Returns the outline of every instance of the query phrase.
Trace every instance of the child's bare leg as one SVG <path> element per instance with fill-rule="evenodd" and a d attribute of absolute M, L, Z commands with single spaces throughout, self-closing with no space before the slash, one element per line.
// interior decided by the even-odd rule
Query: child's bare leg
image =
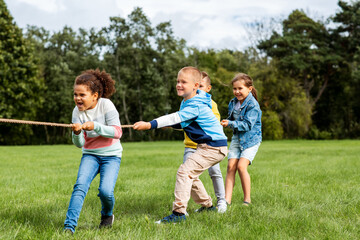
<path fill-rule="evenodd" d="M 237 167 L 241 181 L 243 191 L 244 195 L 244 202 L 252 203 L 251 202 L 250 193 L 251 187 L 250 176 L 247 170 L 247 168 L 250 162 L 248 159 L 244 158 L 240 158 L 239 163 L 238 161 Z"/>
<path fill-rule="evenodd" d="M 235 182 L 235 178 L 237 167 L 237 166 L 239 159 L 229 159 L 228 162 L 227 172 L 226 176 L 225 185 L 225 198 L 227 202 L 228 203 L 230 204 L 231 202 L 233 190 Z"/>

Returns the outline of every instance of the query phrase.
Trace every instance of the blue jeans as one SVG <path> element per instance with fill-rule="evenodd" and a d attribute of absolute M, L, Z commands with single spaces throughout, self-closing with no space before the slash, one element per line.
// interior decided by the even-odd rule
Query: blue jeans
<path fill-rule="evenodd" d="M 65 220 L 64 227 L 66 229 L 70 229 L 74 232 L 85 198 L 91 183 L 98 173 L 100 173 L 100 179 L 99 192 L 98 196 L 100 197 L 102 208 L 101 215 L 110 216 L 113 214 L 113 209 L 115 201 L 114 194 L 113 194 L 120 167 L 121 158 L 114 156 L 102 156 L 86 154 L 83 154 L 79 168 L 76 183 L 73 190 Z"/>

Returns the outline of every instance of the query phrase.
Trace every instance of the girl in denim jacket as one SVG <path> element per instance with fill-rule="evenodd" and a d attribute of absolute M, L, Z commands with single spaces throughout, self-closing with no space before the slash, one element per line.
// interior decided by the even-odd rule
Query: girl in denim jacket
<path fill-rule="evenodd" d="M 251 77 L 243 73 L 239 73 L 233 78 L 232 82 L 233 92 L 235 96 L 230 102 L 228 109 L 229 114 L 227 119 L 221 121 L 222 126 L 233 128 L 233 135 L 229 149 L 227 173 L 225 184 L 225 199 L 229 205 L 231 202 L 232 194 L 235 182 L 236 171 L 238 171 L 241 181 L 244 197 L 243 204 L 247 206 L 251 203 L 250 192 L 250 176 L 247 170 L 248 165 L 251 165 L 262 140 L 261 125 L 261 117 L 262 113 L 257 98 L 257 93 L 252 81 Z"/>

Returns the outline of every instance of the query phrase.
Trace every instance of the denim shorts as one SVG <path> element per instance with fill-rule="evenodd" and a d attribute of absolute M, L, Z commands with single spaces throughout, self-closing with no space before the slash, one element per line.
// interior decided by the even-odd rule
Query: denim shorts
<path fill-rule="evenodd" d="M 241 152 L 240 146 L 240 142 L 238 137 L 236 136 L 232 138 L 229 149 L 228 159 L 236 159 L 245 158 L 249 160 L 251 165 L 254 158 L 256 154 L 261 143 L 259 143 L 249 148 L 245 149 L 242 151 Z"/>

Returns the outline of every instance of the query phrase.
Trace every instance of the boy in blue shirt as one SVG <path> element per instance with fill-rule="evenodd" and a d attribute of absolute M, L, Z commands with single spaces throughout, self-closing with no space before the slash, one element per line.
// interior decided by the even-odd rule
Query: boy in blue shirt
<path fill-rule="evenodd" d="M 217 199 L 217 209 L 219 213 L 224 213 L 227 209 L 227 204 L 225 198 L 225 191 L 224 182 L 221 171 L 219 162 L 208 169 L 209 176 L 211 177 L 213 184 L 215 195 Z M 184 137 L 185 137 L 184 141 L 185 147 L 183 159 L 183 164 L 189 156 L 195 152 L 197 148 L 197 144 L 195 143 L 184 133 Z M 202 71 L 202 78 L 200 84 L 199 89 L 204 91 L 208 93 L 210 92 L 212 88 L 211 84 L 211 80 L 209 76 L 206 72 Z M 220 121 L 220 114 L 216 102 L 213 100 L 211 100 L 212 106 L 212 111 L 218 120 Z M 202 207 L 194 211 L 199 212 L 204 210 L 206 208 Z"/>
<path fill-rule="evenodd" d="M 198 144 L 197 149 L 179 168 L 177 174 L 174 194 L 176 199 L 173 203 L 173 213 L 162 219 L 157 223 L 178 222 L 186 220 L 186 212 L 187 204 L 191 195 L 194 201 L 206 209 L 211 210 L 215 209 L 212 204 L 212 199 L 207 193 L 199 177 L 204 171 L 222 160 L 227 154 L 227 139 L 219 122 L 216 118 L 211 109 L 211 95 L 201 90 L 198 90 L 201 79 L 201 73 L 196 67 L 185 67 L 180 70 L 178 74 L 176 87 L 177 95 L 184 98 L 180 106 L 180 110 L 174 113 L 157 118 L 149 122 L 136 122 L 133 127 L 136 130 L 146 130 L 171 126 L 175 128 L 182 128 L 190 139 Z"/>

